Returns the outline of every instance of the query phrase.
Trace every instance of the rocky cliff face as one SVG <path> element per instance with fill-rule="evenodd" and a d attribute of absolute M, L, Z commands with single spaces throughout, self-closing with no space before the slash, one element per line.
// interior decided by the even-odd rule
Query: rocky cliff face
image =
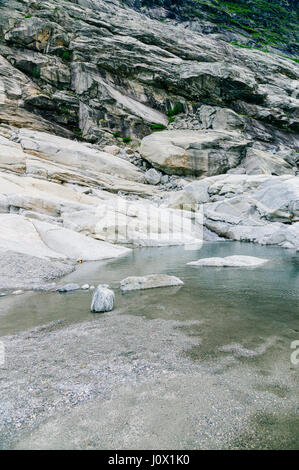
<path fill-rule="evenodd" d="M 243 49 L 206 35 L 151 19 L 123 5 L 116 0 L 81 0 L 60 2 L 53 0 L 45 2 L 4 0 L 1 4 L 0 37 L 2 102 L 8 107 L 2 119 L 11 122 L 24 110 L 24 119 L 30 120 L 29 113 L 41 116 L 43 120 L 38 119 L 40 127 L 57 128 L 55 132 L 70 135 L 68 131 L 91 142 L 109 142 L 117 138 L 142 138 L 153 130 L 158 130 L 168 126 L 169 119 L 178 113 L 193 114 L 202 104 L 231 108 L 240 115 L 248 117 L 248 125 L 253 126 L 259 121 L 263 133 L 293 141 L 293 134 L 287 134 L 298 129 L 297 87 L 298 67 L 294 61 L 272 54 L 249 49 Z"/>
<path fill-rule="evenodd" d="M 230 30 L 228 25 L 238 21 L 245 7 L 251 9 L 241 25 L 257 23 L 257 2 L 238 2 L 238 10 L 235 2 L 165 1 L 144 3 L 140 1 L 96 0 L 55 1 L 1 0 L 0 6 L 0 127 L 1 211 L 26 218 L 23 231 L 38 231 L 43 243 L 47 243 L 45 223 L 103 240 L 114 241 L 112 215 L 119 214 L 123 219 L 123 227 L 137 217 L 145 231 L 145 202 L 137 201 L 133 208 L 124 208 L 122 195 L 160 199 L 169 197 L 161 190 L 180 189 L 189 181 L 178 181 L 179 176 L 213 178 L 228 172 L 242 175 L 235 184 L 242 186 L 248 175 L 260 175 L 284 181 L 286 177 L 295 179 L 298 156 L 298 83 L 299 69 L 295 57 L 296 47 L 293 43 L 297 32 L 291 23 L 280 44 L 269 51 L 241 47 L 231 42 L 245 31 L 237 24 Z M 273 216 L 277 223 L 296 223 L 298 215 L 296 189 L 291 189 L 281 207 L 278 201 L 277 211 L 282 210 L 283 216 Z M 287 10 L 293 20 L 297 6 L 291 2 L 271 2 L 271 6 L 261 14 L 260 30 L 266 31 L 265 22 L 278 23 L 272 8 L 280 8 L 282 18 Z M 134 229 L 120 239 L 122 243 L 153 244 L 154 237 L 149 241 Z M 69 252 L 60 246 L 66 235 L 63 231 L 57 235 L 59 242 L 53 242 L 52 251 L 68 257 Z M 231 193 L 218 193 L 207 193 L 204 203 L 214 203 Z M 209 222 L 209 228 L 222 235 L 234 238 L 230 231 Z M 105 206 L 107 213 L 102 218 L 102 224 L 95 224 L 99 204 Z M 161 210 L 171 211 L 177 205 L 171 201 L 156 212 L 157 221 Z M 146 176 L 145 171 L 153 166 L 162 173 Z M 247 189 L 250 193 L 250 207 L 254 206 L 252 197 L 255 187 L 250 183 Z M 226 27 L 220 27 L 215 9 L 224 18 Z M 13 224 L 5 214 L 2 225 Z M 39 220 L 33 227 L 26 222 L 34 218 Z M 160 189 L 146 182 L 161 183 Z M 153 231 L 158 234 L 158 227 L 154 221 Z M 92 258 L 91 252 L 87 250 L 86 259 Z M 6 247 L 11 246 L 5 234 Z M 81 245 L 75 236 L 74 245 Z M 232 193 L 243 191 L 234 187 Z M 265 218 L 260 212 L 256 219 Z M 292 58 L 285 57 L 287 49 Z"/>
<path fill-rule="evenodd" d="M 168 23 L 179 24 L 184 27 L 198 32 L 210 35 L 215 38 L 222 39 L 228 42 L 233 42 L 242 47 L 257 47 L 265 50 L 282 51 L 295 57 L 298 52 L 298 16 L 299 8 L 296 0 L 215 0 L 125 0 L 125 3 L 155 19 Z"/>

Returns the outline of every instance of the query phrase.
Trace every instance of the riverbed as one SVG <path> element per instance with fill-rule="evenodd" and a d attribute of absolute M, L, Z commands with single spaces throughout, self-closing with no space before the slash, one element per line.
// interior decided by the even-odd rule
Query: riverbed
<path fill-rule="evenodd" d="M 90 313 L 91 291 L 79 291 L 66 294 L 39 292 L 27 292 L 20 296 L 8 296 L 0 299 L 0 334 L 6 350 L 6 362 L 0 369 L 0 444 L 2 448 L 97 448 L 148 449 L 295 448 L 299 447 L 298 393 L 298 366 L 291 362 L 291 343 L 299 339 L 299 258 L 295 251 L 235 242 L 206 243 L 199 251 L 181 247 L 136 249 L 131 254 L 109 262 L 85 263 L 58 283 L 77 282 L 81 284 L 108 284 L 116 291 L 116 309 L 111 313 L 96 315 Z M 182 288 L 166 288 L 120 294 L 119 281 L 130 275 L 142 275 L 152 273 L 168 273 L 181 278 L 185 284 Z M 228 256 L 238 254 L 270 259 L 269 263 L 257 268 L 216 268 L 187 266 L 188 262 L 211 256 Z"/>

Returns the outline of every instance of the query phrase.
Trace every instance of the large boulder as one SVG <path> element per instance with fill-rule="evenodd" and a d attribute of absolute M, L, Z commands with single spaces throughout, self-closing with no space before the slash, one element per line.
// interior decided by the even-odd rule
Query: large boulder
<path fill-rule="evenodd" d="M 244 187 L 246 176 L 242 175 L 228 175 L 225 179 L 221 179 L 209 186 L 209 192 L 218 190 L 216 201 L 205 204 L 204 209 L 204 223 L 207 228 L 215 232 L 220 236 L 235 240 L 256 242 L 262 244 L 273 244 L 288 248 L 299 249 L 298 227 L 298 190 L 299 178 L 286 175 L 268 177 L 250 176 L 251 184 Z M 227 183 L 236 177 L 235 184 L 239 178 L 239 188 Z"/>
<path fill-rule="evenodd" d="M 198 113 L 199 122 L 200 121 L 203 129 L 208 129 L 212 128 L 215 130 L 219 130 L 221 131 L 226 130 L 230 131 L 235 130 L 242 130 L 245 126 L 244 122 L 244 118 L 233 111 L 229 109 L 216 107 L 212 106 L 204 105 L 199 108 Z"/>
<path fill-rule="evenodd" d="M 294 174 L 294 170 L 292 166 L 286 161 L 278 155 L 265 151 L 258 149 L 253 148 L 248 150 L 242 165 L 245 168 L 246 174 L 253 175 L 258 174 L 275 175 Z"/>
<path fill-rule="evenodd" d="M 165 131 L 149 135 L 142 140 L 141 149 L 140 148 L 141 155 L 155 167 L 164 171 L 169 174 L 201 176 L 204 175 L 211 176 L 224 173 L 228 170 L 237 166 L 241 161 L 250 142 L 237 133 L 231 132 L 177 130 L 179 131 Z"/>
<path fill-rule="evenodd" d="M 156 288 L 165 287 L 180 286 L 184 285 L 183 281 L 176 277 L 164 274 L 150 274 L 152 275 L 141 276 L 143 277 L 132 276 L 125 279 L 121 281 L 120 286 L 122 292 L 126 292 L 138 290 L 142 290 Z"/>
<path fill-rule="evenodd" d="M 113 310 L 115 301 L 115 295 L 113 291 L 109 289 L 109 286 L 105 285 L 99 285 L 94 293 L 91 305 L 91 312 L 96 313 L 100 313 L 109 312 Z"/>
<path fill-rule="evenodd" d="M 208 202 L 209 200 L 208 186 L 204 179 L 199 181 L 195 181 L 186 185 L 182 191 L 174 192 L 170 194 L 167 201 L 166 206 L 173 209 L 190 210 L 196 211 L 199 209 L 199 205 Z"/>
<path fill-rule="evenodd" d="M 265 182 L 261 185 L 253 196 L 256 200 L 263 217 L 270 221 L 295 222 L 299 222 L 299 176 L 282 180 L 271 179 Z"/>

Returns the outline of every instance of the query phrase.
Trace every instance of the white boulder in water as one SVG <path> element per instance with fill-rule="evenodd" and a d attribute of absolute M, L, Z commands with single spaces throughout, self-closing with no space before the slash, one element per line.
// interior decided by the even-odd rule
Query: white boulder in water
<path fill-rule="evenodd" d="M 222 267 L 253 267 L 262 265 L 268 262 L 269 260 L 255 257 L 248 256 L 236 255 L 234 256 L 230 256 L 222 258 L 220 257 L 214 257 L 201 259 L 193 262 L 187 263 L 188 265 L 199 266 Z"/>
<path fill-rule="evenodd" d="M 93 297 L 91 307 L 91 311 L 95 313 L 105 312 L 109 312 L 113 310 L 114 306 L 115 299 L 115 295 L 113 291 L 109 289 L 109 286 L 105 285 L 99 285 L 96 290 Z"/>
<path fill-rule="evenodd" d="M 176 277 L 164 274 L 153 274 L 140 277 L 132 276 L 125 279 L 121 281 L 120 285 L 120 289 L 124 292 L 132 291 L 163 287 L 182 286 L 184 285 L 183 281 Z"/>

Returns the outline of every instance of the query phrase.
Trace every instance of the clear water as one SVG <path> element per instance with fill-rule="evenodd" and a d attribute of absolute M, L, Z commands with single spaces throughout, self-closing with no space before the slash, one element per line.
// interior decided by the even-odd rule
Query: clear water
<path fill-rule="evenodd" d="M 108 262 L 83 264 L 77 271 L 60 280 L 61 285 L 71 282 L 94 285 L 101 283 L 108 284 L 117 292 L 116 312 L 145 316 L 149 318 L 160 318 L 180 320 L 204 320 L 206 327 L 204 333 L 207 347 L 213 350 L 216 344 L 246 340 L 257 337 L 261 334 L 273 334 L 287 332 L 294 335 L 299 328 L 299 255 L 291 250 L 233 242 L 206 243 L 199 251 L 188 251 L 182 247 L 160 248 L 148 248 L 135 250 L 128 256 Z M 0 298 L 0 336 L 31 328 L 54 320 L 63 319 L 70 323 L 94 319 L 89 310 L 92 292 L 77 291 L 69 294 L 27 292 L 20 296 L 11 296 Z M 153 273 L 167 273 L 177 276 L 185 282 L 184 288 L 156 289 L 122 295 L 118 289 L 120 281 L 130 275 L 143 275 Z M 220 268 L 187 266 L 188 262 L 210 256 L 228 256 L 238 254 L 268 258 L 270 262 L 259 268 Z M 212 336 L 210 328 L 214 329 Z"/>
<path fill-rule="evenodd" d="M 189 335 L 201 338 L 198 345 L 191 347 L 185 354 L 196 364 L 205 365 L 216 376 L 223 373 L 227 379 L 240 383 L 245 402 L 250 399 L 246 395 L 248 388 L 257 393 L 260 400 L 266 402 L 271 395 L 282 404 L 284 412 L 280 416 L 267 413 L 256 414 L 248 430 L 229 445 L 239 448 L 249 447 L 254 448 L 299 448 L 298 391 L 298 376 L 299 366 L 291 363 L 291 342 L 299 339 L 299 257 L 294 251 L 234 242 L 206 243 L 199 251 L 188 251 L 181 247 L 140 249 L 123 258 L 104 263 L 85 263 L 75 272 L 61 280 L 60 285 L 70 282 L 87 283 L 96 285 L 100 283 L 109 284 L 116 291 L 116 308 L 113 314 L 139 316 L 149 319 L 179 320 L 186 323 L 185 331 Z M 89 320 L 93 322 L 96 316 L 89 312 L 92 292 L 78 291 L 70 294 L 46 293 L 27 293 L 23 295 L 0 298 L 0 335 L 11 334 L 56 320 L 64 320 L 69 324 Z M 121 294 L 119 290 L 119 281 L 130 275 L 143 275 L 153 273 L 166 273 L 178 276 L 186 285 L 181 288 L 167 288 Z M 188 262 L 210 256 L 227 256 L 239 254 L 267 258 L 270 262 L 259 268 L 220 268 L 187 266 Z M 255 385 L 248 379 L 252 375 L 261 379 L 255 381 Z M 218 385 L 215 381 L 215 394 Z"/>

